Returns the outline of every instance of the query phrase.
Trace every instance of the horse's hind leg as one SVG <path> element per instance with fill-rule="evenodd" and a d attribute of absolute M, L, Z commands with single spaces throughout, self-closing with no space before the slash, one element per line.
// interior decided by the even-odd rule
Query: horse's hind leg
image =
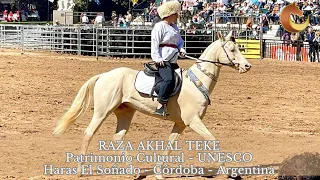
<path fill-rule="evenodd" d="M 121 104 L 114 112 L 117 118 L 117 125 L 116 132 L 113 137 L 113 140 L 114 142 L 119 141 L 124 141 L 124 138 L 129 129 L 133 117 L 136 110 L 130 107 L 125 104 Z M 125 154 L 126 157 L 128 154 L 129 153 L 125 150 L 120 152 Z M 132 162 L 126 162 L 127 167 L 128 166 L 132 164 Z M 123 143 L 124 145 L 127 143 Z"/>
<path fill-rule="evenodd" d="M 115 97 L 117 98 L 111 97 L 109 101 L 108 98 L 96 97 L 93 98 L 95 99 L 94 106 L 94 114 L 92 119 L 89 125 L 85 131 L 85 133 L 80 154 L 85 155 L 86 155 L 87 150 L 91 140 L 93 136 L 97 131 L 101 125 L 104 120 L 120 105 L 120 97 Z M 78 176 L 81 176 L 82 162 L 78 163 L 78 168 L 77 172 Z"/>
<path fill-rule="evenodd" d="M 104 114 L 100 113 L 94 113 L 94 114 L 89 126 L 87 128 L 85 132 L 84 138 L 82 143 L 81 152 L 80 154 L 85 155 L 86 155 L 88 147 L 90 143 L 93 136 L 99 128 L 104 120 L 110 115 L 110 112 Z M 78 168 L 77 172 L 78 176 L 81 176 L 82 174 L 82 162 L 79 162 L 78 164 Z"/>

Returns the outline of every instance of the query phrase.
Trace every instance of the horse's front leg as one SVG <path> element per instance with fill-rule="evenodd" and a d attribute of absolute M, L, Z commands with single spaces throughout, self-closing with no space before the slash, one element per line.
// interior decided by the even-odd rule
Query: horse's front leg
<path fill-rule="evenodd" d="M 203 123 L 200 117 L 194 117 L 190 122 L 189 127 L 204 138 L 204 140 L 209 141 L 218 141 L 218 139 L 212 135 L 212 134 Z M 220 162 L 218 162 L 218 165 L 222 167 L 226 166 L 225 165 L 224 163 Z M 221 152 L 220 146 L 218 151 L 217 149 L 216 152 Z"/>
<path fill-rule="evenodd" d="M 173 127 L 171 134 L 169 137 L 168 144 L 170 140 L 170 142 L 173 146 L 173 144 L 178 138 L 184 130 L 186 127 L 184 123 L 183 122 L 179 123 L 176 122 Z M 161 162 L 157 163 L 156 173 L 157 172 L 161 171 L 161 169 L 159 167 L 163 166 L 164 163 L 162 162 Z M 161 180 L 159 179 L 164 179 L 166 178 L 162 175 L 164 174 L 157 174 L 155 175 L 156 179 Z M 163 154 L 164 156 L 168 156 L 171 152 L 171 150 L 166 150 Z"/>

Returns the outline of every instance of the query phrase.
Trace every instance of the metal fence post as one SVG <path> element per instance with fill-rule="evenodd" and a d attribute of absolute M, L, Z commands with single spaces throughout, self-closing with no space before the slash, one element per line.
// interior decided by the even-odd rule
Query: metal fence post
<path fill-rule="evenodd" d="M 81 30 L 79 26 L 77 29 L 77 54 L 80 55 L 81 55 Z"/>
<path fill-rule="evenodd" d="M 262 19 L 262 15 L 260 15 L 260 38 L 259 36 L 260 42 L 260 60 L 264 59 L 263 58 L 264 53 L 262 52 L 263 50 L 263 43 L 264 45 L 263 40 L 263 26 Z"/>
<path fill-rule="evenodd" d="M 187 35 L 186 31 L 187 33 L 187 29 L 186 27 L 184 32 L 185 42 L 185 51 L 188 52 L 187 47 Z"/>
<path fill-rule="evenodd" d="M 52 50 L 52 33 L 53 29 L 51 26 L 49 29 L 49 48 L 51 52 Z"/>
<path fill-rule="evenodd" d="M 98 60 L 98 50 L 99 46 L 97 45 L 99 45 L 98 40 L 99 40 L 98 36 L 99 28 L 95 28 L 96 30 L 96 34 L 95 32 L 96 40 L 95 38 L 96 44 L 96 60 Z"/>
<path fill-rule="evenodd" d="M 110 38 L 109 35 L 110 37 L 110 33 L 109 29 L 110 29 L 108 26 L 106 36 L 107 44 L 106 48 L 107 47 L 106 49 L 107 53 L 107 57 L 111 56 L 110 55 L 110 47 L 109 49 L 110 45 L 110 41 L 109 43 Z"/>
<path fill-rule="evenodd" d="M 23 50 L 24 46 L 23 48 L 24 44 L 24 32 L 22 27 L 21 32 L 21 39 L 20 43 L 21 51 L 21 55 L 24 54 L 24 48 Z"/>
<path fill-rule="evenodd" d="M 3 30 L 3 25 L 0 25 L 0 38 L 1 36 L 0 41 L 0 48 L 2 48 L 2 44 L 3 42 L 2 38 L 4 37 Z"/>

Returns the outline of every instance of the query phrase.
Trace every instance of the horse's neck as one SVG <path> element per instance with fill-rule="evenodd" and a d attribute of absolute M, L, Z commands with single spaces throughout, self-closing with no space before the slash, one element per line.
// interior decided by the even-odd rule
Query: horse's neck
<path fill-rule="evenodd" d="M 202 69 L 206 70 L 207 73 L 211 73 L 213 75 L 211 78 L 203 72 L 200 71 L 197 66 L 197 63 L 196 63 L 189 68 L 194 72 L 194 73 L 197 77 L 203 84 L 208 90 L 210 94 L 213 90 L 219 77 L 220 69 L 221 68 L 212 63 L 200 63 L 200 65 L 202 68 Z"/>
<path fill-rule="evenodd" d="M 210 94 L 213 90 L 219 77 L 220 70 L 221 66 L 218 66 L 212 63 L 207 62 L 203 62 L 199 61 L 198 64 L 200 64 L 201 67 L 204 71 L 205 69 L 206 75 L 205 73 L 198 69 L 197 64 L 198 63 L 196 63 L 190 67 L 190 68 L 197 77 L 208 90 Z M 221 52 L 221 48 L 217 47 L 220 44 L 216 44 L 219 42 L 215 41 L 217 42 L 214 42 L 210 45 L 206 49 L 199 59 L 205 59 L 203 60 L 213 61 L 217 62 L 219 60 L 217 60 L 219 52 L 219 49 Z M 207 74 L 211 74 L 212 77 L 209 77 Z"/>

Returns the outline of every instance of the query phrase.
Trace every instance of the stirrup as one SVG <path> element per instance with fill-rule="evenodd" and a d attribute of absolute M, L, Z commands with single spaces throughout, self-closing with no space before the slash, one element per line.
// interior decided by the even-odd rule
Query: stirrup
<path fill-rule="evenodd" d="M 168 117 L 169 113 L 167 113 L 166 109 L 166 105 L 161 105 L 163 106 L 159 109 L 156 109 L 155 112 L 155 114 L 166 117 L 167 115 Z"/>

